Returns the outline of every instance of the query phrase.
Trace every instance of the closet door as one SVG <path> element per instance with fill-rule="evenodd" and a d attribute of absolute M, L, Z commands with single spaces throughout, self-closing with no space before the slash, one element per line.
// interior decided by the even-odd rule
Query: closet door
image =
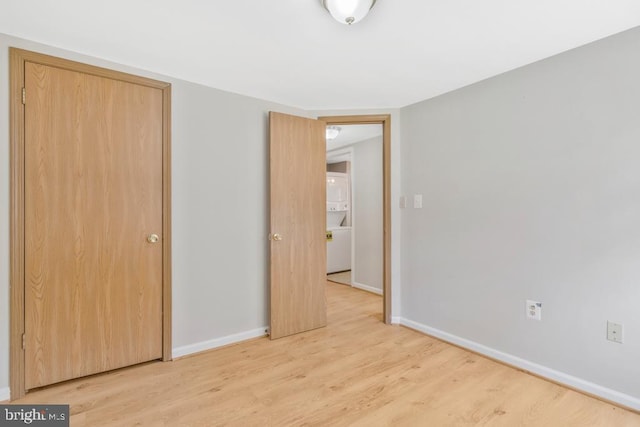
<path fill-rule="evenodd" d="M 161 89 L 33 62 L 25 62 L 25 227 L 25 387 L 29 389 L 159 358 L 163 355 L 162 281 L 163 277 L 163 94 Z"/>

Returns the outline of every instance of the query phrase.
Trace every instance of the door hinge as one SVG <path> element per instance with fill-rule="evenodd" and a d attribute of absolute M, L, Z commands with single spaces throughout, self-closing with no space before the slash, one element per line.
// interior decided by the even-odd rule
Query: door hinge
<path fill-rule="evenodd" d="M 26 104 L 26 89 L 24 86 L 22 89 L 22 103 L 25 104 Z"/>
<path fill-rule="evenodd" d="M 22 337 L 22 348 L 23 350 L 26 349 L 26 336 L 23 332 Z"/>

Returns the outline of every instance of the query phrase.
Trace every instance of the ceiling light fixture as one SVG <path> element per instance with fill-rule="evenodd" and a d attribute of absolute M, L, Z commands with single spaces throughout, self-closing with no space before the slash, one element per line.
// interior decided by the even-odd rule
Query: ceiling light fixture
<path fill-rule="evenodd" d="M 327 126 L 326 129 L 326 139 L 328 140 L 332 140 L 336 138 L 340 132 L 341 131 L 341 127 L 335 126 Z"/>
<path fill-rule="evenodd" d="M 375 4 L 377 0 L 320 0 L 323 6 L 338 22 L 349 25 L 356 23 L 363 19 L 368 14 L 370 10 Z"/>

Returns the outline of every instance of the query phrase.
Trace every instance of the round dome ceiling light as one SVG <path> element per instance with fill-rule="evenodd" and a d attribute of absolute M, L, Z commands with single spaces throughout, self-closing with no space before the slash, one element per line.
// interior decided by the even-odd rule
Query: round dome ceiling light
<path fill-rule="evenodd" d="M 321 0 L 323 7 L 331 14 L 333 18 L 339 22 L 347 25 L 351 25 L 360 21 L 368 14 L 370 10 L 375 4 L 377 0 Z"/>
<path fill-rule="evenodd" d="M 326 129 L 326 139 L 328 140 L 332 140 L 336 138 L 339 134 L 341 130 L 341 127 L 335 126 L 327 126 Z"/>

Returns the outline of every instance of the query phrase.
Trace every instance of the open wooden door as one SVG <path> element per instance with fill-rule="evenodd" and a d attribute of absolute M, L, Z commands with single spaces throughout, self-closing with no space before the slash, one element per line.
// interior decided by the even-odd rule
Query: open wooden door
<path fill-rule="evenodd" d="M 274 339 L 321 327 L 326 326 L 326 183 L 325 122 L 272 112 L 270 116 L 270 323 L 270 337 Z"/>

